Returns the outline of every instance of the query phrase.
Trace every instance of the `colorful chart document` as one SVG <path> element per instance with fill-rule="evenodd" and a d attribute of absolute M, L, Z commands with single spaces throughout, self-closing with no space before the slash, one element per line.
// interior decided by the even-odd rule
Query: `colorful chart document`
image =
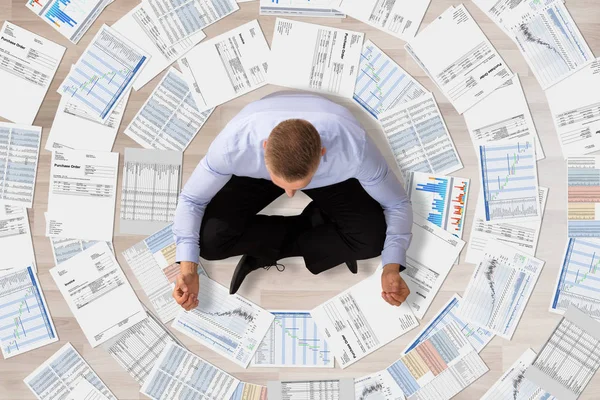
<path fill-rule="evenodd" d="M 60 291 L 92 347 L 94 347 L 123 332 L 147 317 L 146 313 L 116 260 L 112 252 L 106 243 L 100 242 L 51 269 L 50 272 Z M 105 310 L 112 310 L 108 314 Z"/>
<path fill-rule="evenodd" d="M 26 208 L 22 207 L 5 205 L 0 207 L 0 254 L 2 254 L 3 260 L 0 269 L 0 275 L 6 271 L 18 268 L 25 268 L 30 266 L 35 274 L 37 272 L 36 263 L 28 216 Z"/>
<path fill-rule="evenodd" d="M 238 295 L 229 295 L 227 289 L 204 275 L 200 275 L 200 284 L 202 288 L 198 295 L 198 306 L 190 311 L 185 311 L 182 307 L 172 325 L 173 328 L 204 345 L 246 369 L 274 320 L 272 314 Z"/>
<path fill-rule="evenodd" d="M 292 20 L 277 18 L 271 46 L 271 54 L 269 62 L 268 80 L 270 84 L 352 98 L 358 74 L 364 34 L 357 32 L 339 29 Z"/>
<path fill-rule="evenodd" d="M 51 237 L 50 240 L 51 242 L 55 266 L 71 258 L 97 243 L 99 241 L 87 241 L 76 239 L 67 238 Z M 111 242 L 105 242 L 110 249 L 114 254 L 114 250 Z"/>
<path fill-rule="evenodd" d="M 551 112 L 555 128 L 557 132 L 564 157 L 582 155 L 594 152 L 600 149 L 600 93 L 588 89 L 592 87 L 600 87 L 600 59 L 597 59 L 590 64 L 586 66 L 566 79 L 559 82 L 545 91 L 546 96 Z"/>
<path fill-rule="evenodd" d="M 478 152 L 482 184 L 485 215 L 486 221 L 498 222 L 503 221 L 528 221 L 541 219 L 536 154 L 534 142 L 530 141 L 503 141 L 490 143 L 479 146 Z"/>
<path fill-rule="evenodd" d="M 267 393 L 267 387 L 265 386 L 257 385 L 245 382 L 240 382 L 236 390 L 232 396 L 230 400 L 268 400 Z"/>
<path fill-rule="evenodd" d="M 597 350 L 600 345 L 600 322 L 594 320 L 574 306 L 570 306 L 549 339 L 539 353 L 532 365 L 525 372 L 524 377 L 560 400 L 575 400 L 580 396 L 600 366 L 600 355 Z"/>
<path fill-rule="evenodd" d="M 184 151 L 212 113 L 213 108 L 200 113 L 197 107 L 190 87 L 180 72 L 174 68 L 171 68 L 156 87 L 146 102 L 138 112 L 124 132 L 144 148 L 150 149 Z"/>
<path fill-rule="evenodd" d="M 87 110 L 91 116 L 101 122 L 105 122 L 124 95 L 128 92 L 132 84 L 146 64 L 150 57 L 145 51 L 130 41 L 124 36 L 104 24 L 69 73 L 57 92 L 63 96 L 70 97 L 72 102 Z"/>
<path fill-rule="evenodd" d="M 205 111 L 233 99 L 248 93 L 267 84 L 267 73 L 270 50 L 257 19 L 211 39 L 200 44 L 179 60 L 179 66 L 192 90 L 198 111 Z"/>
<path fill-rule="evenodd" d="M 269 311 L 274 315 L 275 319 L 258 348 L 251 363 L 252 366 L 261 367 L 334 367 L 334 361 L 327 343 L 319 331 L 311 316 L 309 311 Z"/>
<path fill-rule="evenodd" d="M 544 261 L 539 260 L 501 242 L 490 242 L 486 248 L 484 257 L 476 268 L 466 289 L 458 313 L 459 317 L 468 322 L 486 329 L 508 340 L 512 337 L 544 265 Z"/>
<path fill-rule="evenodd" d="M 42 131 L 42 127 L 4 123 L 0 122 L 0 165 L 3 165 L 0 169 L 0 204 L 5 204 L 30 208 L 33 206 L 33 200 Z"/>
<path fill-rule="evenodd" d="M 33 123 L 63 56 L 66 49 L 59 45 L 33 33 L 23 29 L 5 20 L 0 33 L 0 84 L 4 93 L 22 94 L 26 93 L 27 95 L 0 96 L 0 116 L 15 123 L 29 125 Z"/>
<path fill-rule="evenodd" d="M 354 91 L 353 99 L 374 118 L 378 119 L 380 114 L 398 105 L 415 99 L 428 92 L 425 88 L 372 42 L 368 39 L 363 46 L 360 60 L 359 69 Z"/>
<path fill-rule="evenodd" d="M 36 274 L 32 266 L 13 270 L 0 276 L 0 343 L 3 356 L 6 359 L 46 345 L 58 341 L 57 333 L 52 321 L 49 310 Z"/>
<path fill-rule="evenodd" d="M 600 157 L 596 156 L 584 156 L 582 157 L 571 157 L 567 159 L 568 177 L 568 237 L 600 237 Z"/>
<path fill-rule="evenodd" d="M 230 399 L 240 384 L 239 380 L 178 345 L 174 343 L 168 343 L 158 359 L 141 389 L 140 392 L 154 400 L 170 400 L 176 398 L 188 397 L 206 400 L 215 400 Z"/>
<path fill-rule="evenodd" d="M 33 372 L 24 379 L 24 382 L 39 400 L 56 400 L 65 399 L 78 385 L 81 380 L 85 380 L 90 383 L 106 397 L 111 400 L 116 400 L 116 398 L 71 344 L 67 343 Z"/>
<path fill-rule="evenodd" d="M 306 399 L 314 400 L 345 399 L 349 399 L 353 398 L 354 388 L 354 380 L 351 378 L 343 379 L 318 380 L 304 381 L 269 381 L 267 385 L 268 396 L 269 400 Z"/>
<path fill-rule="evenodd" d="M 381 296 L 381 270 L 377 270 L 373 275 L 317 307 L 311 311 L 311 315 L 321 333 L 328 343 L 341 368 L 345 368 L 382 347 L 402 335 L 418 326 L 418 322 L 407 302 L 398 307 L 390 306 Z M 377 314 L 371 311 L 377 309 Z"/>
<path fill-rule="evenodd" d="M 444 175 L 463 168 L 463 166 L 436 102 L 432 93 L 421 95 L 416 99 L 395 106 L 379 115 L 379 121 L 397 164 L 404 175 L 411 171 L 415 171 L 427 173 Z"/>
<path fill-rule="evenodd" d="M 513 74 L 463 5 L 449 9 L 424 29 L 406 45 L 406 49 L 420 66 L 436 84 L 461 115 L 463 113 L 486 97 L 508 80 L 512 78 Z"/>
<path fill-rule="evenodd" d="M 55 150 L 52 155 L 50 186 L 48 202 L 48 211 L 46 215 L 46 235 L 59 237 L 112 242 L 119 153 L 99 152 L 72 150 Z"/>

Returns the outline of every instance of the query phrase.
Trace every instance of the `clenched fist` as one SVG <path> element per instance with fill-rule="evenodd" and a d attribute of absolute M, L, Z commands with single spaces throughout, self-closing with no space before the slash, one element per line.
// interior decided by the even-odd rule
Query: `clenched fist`
<path fill-rule="evenodd" d="M 386 264 L 381 275 L 382 293 L 382 298 L 388 303 L 394 306 L 400 306 L 407 298 L 410 293 L 410 291 L 406 283 L 400 275 L 399 271 L 400 265 L 398 264 Z"/>
<path fill-rule="evenodd" d="M 197 272 L 197 264 L 190 262 L 180 262 L 180 272 L 177 276 L 173 293 L 173 296 L 177 303 L 183 307 L 187 312 L 198 306 L 199 280 L 199 276 Z"/>

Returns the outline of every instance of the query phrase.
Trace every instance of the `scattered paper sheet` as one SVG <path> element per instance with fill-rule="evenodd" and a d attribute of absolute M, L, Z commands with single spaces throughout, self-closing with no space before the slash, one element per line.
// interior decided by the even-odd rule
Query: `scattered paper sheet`
<path fill-rule="evenodd" d="M 594 152 L 600 149 L 600 92 L 596 90 L 590 90 L 590 88 L 600 87 L 600 58 L 596 60 L 582 69 L 551 87 L 545 92 L 564 157 L 582 155 Z"/>
<path fill-rule="evenodd" d="M 198 294 L 198 306 L 189 312 L 181 308 L 171 327 L 197 341 L 244 368 L 248 366 L 274 319 L 272 314 L 238 295 L 229 295 L 227 289 L 204 275 L 200 275 L 200 287 L 202 288 Z"/>
<path fill-rule="evenodd" d="M 267 387 L 250 383 L 244 382 L 240 382 L 236 390 L 233 394 L 230 400 L 268 400 L 267 393 Z"/>
<path fill-rule="evenodd" d="M 317 400 L 340 399 L 349 399 L 353 398 L 354 388 L 354 380 L 351 378 L 344 378 L 342 379 L 296 381 L 269 381 L 267 385 L 268 396 L 269 400 L 306 399 Z"/>
<path fill-rule="evenodd" d="M 334 367 L 334 360 L 331 355 L 330 347 L 325 339 L 319 332 L 317 326 L 311 316 L 309 311 L 289 311 L 269 311 L 274 315 L 275 319 L 258 348 L 251 362 L 251 366 L 260 367 Z"/>
<path fill-rule="evenodd" d="M 101 393 L 101 392 L 85 379 L 80 379 L 76 386 L 73 389 L 66 398 L 66 400 L 108 400 L 108 398 Z"/>
<path fill-rule="evenodd" d="M 93 348 L 121 333 L 146 318 L 147 315 L 111 251 L 106 243 L 100 242 L 50 270 L 51 275 L 90 344 Z"/>
<path fill-rule="evenodd" d="M 449 9 L 424 29 L 412 40 L 406 45 L 406 49 L 432 80 L 436 84 L 459 113 L 463 113 L 490 94 L 508 80 L 512 78 L 513 74 L 463 5 Z"/>
<path fill-rule="evenodd" d="M 432 93 L 421 95 L 416 99 L 395 106 L 379 115 L 379 120 L 391 150 L 398 166 L 405 176 L 409 171 L 414 171 L 444 175 L 463 168 L 463 166 L 436 102 Z"/>
<path fill-rule="evenodd" d="M 458 313 L 459 317 L 466 321 L 479 326 L 504 338 L 510 340 L 514 333 L 544 265 L 544 262 L 525 253 L 500 242 L 495 241 L 489 243 L 485 250 L 485 255 L 476 268 L 466 289 Z"/>
<path fill-rule="evenodd" d="M 102 393 L 106 397 L 111 400 L 116 400 L 116 398 L 70 343 L 67 343 L 54 354 L 27 377 L 23 381 L 39 400 L 58 400 L 66 398 L 78 384 L 82 380 L 86 380 Z"/>
<path fill-rule="evenodd" d="M 327 340 L 332 352 L 342 369 L 347 367 L 418 326 L 418 322 L 407 302 L 398 307 L 389 305 L 381 296 L 381 270 L 377 270 L 373 275 L 313 309 L 311 315 L 323 337 Z"/>
<path fill-rule="evenodd" d="M 142 107 L 138 112 L 124 132 L 144 148 L 151 149 L 184 151 L 212 113 L 213 108 L 200 113 L 197 107 L 190 88 L 181 73 L 174 68 L 170 68 Z"/>
<path fill-rule="evenodd" d="M 240 383 L 237 379 L 192 353 L 174 343 L 168 343 L 158 359 L 141 389 L 140 392 L 154 400 L 169 400 L 184 397 L 200 398 L 210 400 L 230 399 Z"/>
<path fill-rule="evenodd" d="M 50 237 L 55 265 L 58 265 L 78 254 L 91 247 L 100 241 L 86 241 L 78 239 L 54 237 Z M 110 249 L 114 253 L 114 249 L 111 242 L 105 242 Z"/>
<path fill-rule="evenodd" d="M 600 355 L 597 350 L 600 345 L 600 322 L 594 320 L 574 306 L 570 306 L 547 342 L 538 354 L 534 362 L 524 373 L 524 377 L 544 390 L 561 400 L 575 400 L 579 397 L 600 366 Z"/>
<path fill-rule="evenodd" d="M 32 267 L 14 269 L 0 276 L 0 307 L 2 311 L 0 318 L 0 341 L 3 357 L 7 359 L 18 355 L 58 341 L 58 337 L 44 296 L 36 274 Z"/>
<path fill-rule="evenodd" d="M 362 33 L 292 20 L 277 18 L 273 35 L 269 64 L 268 79 L 270 84 L 352 98 L 358 73 L 364 34 Z"/>
<path fill-rule="evenodd" d="M 314 1 L 308 0 L 260 0 L 260 15 L 276 15 L 292 17 L 324 17 L 345 18 L 345 14 L 339 10 L 339 0 L 320 0 Z"/>
<path fill-rule="evenodd" d="M 4 93 L 13 95 L 6 95 L 0 96 L 0 116 L 15 123 L 32 125 L 60 63 L 66 49 L 59 45 L 13 24 L 5 20 L 0 33 L 1 38 L 0 43 L 0 85 Z M 26 93 L 27 95 L 16 95 Z"/>
<path fill-rule="evenodd" d="M 568 201 L 568 237 L 600 237 L 600 200 L 597 195 L 600 191 L 600 179 L 598 179 L 600 172 L 600 156 L 584 156 L 582 157 L 571 157 L 567 159 L 567 165 L 568 171 L 567 175 Z"/>
<path fill-rule="evenodd" d="M 0 184 L 2 188 L 0 192 L 0 205 L 5 204 L 30 208 L 33 206 L 33 201 L 42 132 L 42 127 L 21 125 L 0 122 L 0 140 L 2 144 L 0 148 L 0 160 L 2 167 L 0 171 Z"/>
<path fill-rule="evenodd" d="M 119 153 L 66 150 L 54 150 L 52 157 L 48 211 L 46 215 L 46 235 L 87 240 L 96 240 L 108 242 L 112 242 Z"/>
<path fill-rule="evenodd" d="M 266 85 L 268 63 L 270 50 L 257 20 L 253 20 L 232 30 L 211 39 L 200 44 L 179 60 L 179 66 L 192 91 L 198 111 L 205 111 Z M 210 75 L 200 71 L 211 71 Z"/>
<path fill-rule="evenodd" d="M 35 256 L 27 211 L 24 207 L 0 205 L 0 253 L 3 259 L 0 268 L 0 275 L 11 269 L 31 267 L 34 273 L 37 273 Z"/>
<path fill-rule="evenodd" d="M 540 139 L 534 124 L 518 75 L 514 75 L 513 79 L 506 82 L 483 100 L 475 105 L 463 114 L 472 141 L 476 152 L 480 145 L 496 141 L 505 140 L 510 142 L 515 141 L 535 141 L 536 159 L 540 160 L 545 158 Z"/>

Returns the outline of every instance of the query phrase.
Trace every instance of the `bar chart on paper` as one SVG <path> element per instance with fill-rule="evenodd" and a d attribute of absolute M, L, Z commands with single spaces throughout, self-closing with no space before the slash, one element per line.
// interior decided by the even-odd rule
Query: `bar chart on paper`
<path fill-rule="evenodd" d="M 525 140 L 525 142 L 493 144 L 489 143 L 479 147 L 480 165 L 481 169 L 486 221 L 511 220 L 535 220 L 540 218 L 540 211 L 535 151 L 533 143 Z"/>

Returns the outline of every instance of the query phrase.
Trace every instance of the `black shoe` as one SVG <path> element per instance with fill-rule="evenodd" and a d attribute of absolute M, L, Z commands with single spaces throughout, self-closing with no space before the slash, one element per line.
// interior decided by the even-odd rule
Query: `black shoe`
<path fill-rule="evenodd" d="M 275 262 L 263 260 L 249 255 L 244 255 L 240 260 L 234 272 L 231 280 L 229 293 L 234 294 L 237 292 L 247 275 L 252 272 L 260 268 L 269 269 L 274 265 L 281 273 L 285 268 L 284 264 L 279 264 Z"/>
<path fill-rule="evenodd" d="M 346 264 L 348 268 L 353 274 L 357 274 L 358 268 L 357 261 L 355 260 L 351 261 L 347 261 Z"/>

